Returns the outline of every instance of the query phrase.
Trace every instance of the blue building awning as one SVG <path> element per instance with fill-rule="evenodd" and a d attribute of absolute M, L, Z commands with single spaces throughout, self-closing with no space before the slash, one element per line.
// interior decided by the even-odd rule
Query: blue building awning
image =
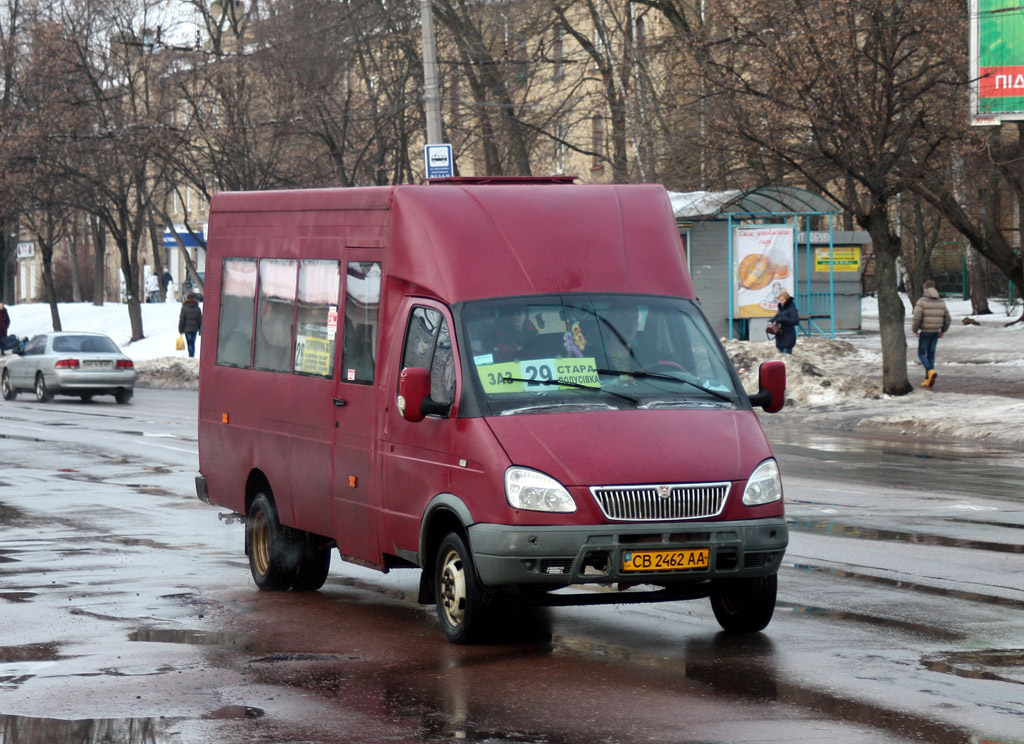
<path fill-rule="evenodd" d="M 165 227 L 163 235 L 163 246 L 166 248 L 172 248 L 178 245 L 173 233 L 177 232 L 184 246 L 190 248 L 196 247 L 205 249 L 206 238 L 205 233 L 206 225 L 192 226 L 192 233 L 190 233 L 188 228 L 184 225 L 173 225 L 174 231 L 169 227 Z"/>

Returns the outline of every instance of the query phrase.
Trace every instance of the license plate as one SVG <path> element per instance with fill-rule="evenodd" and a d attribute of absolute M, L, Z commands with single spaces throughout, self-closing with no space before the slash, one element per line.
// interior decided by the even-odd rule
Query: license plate
<path fill-rule="evenodd" d="M 90 360 L 84 360 L 83 363 L 83 367 L 94 368 L 110 368 L 112 365 L 112 363 L 108 361 Z"/>
<path fill-rule="evenodd" d="M 659 551 L 624 551 L 622 561 L 622 572 L 631 572 L 677 571 L 707 569 L 709 565 L 709 549 L 705 548 L 695 549 L 667 550 Z"/>

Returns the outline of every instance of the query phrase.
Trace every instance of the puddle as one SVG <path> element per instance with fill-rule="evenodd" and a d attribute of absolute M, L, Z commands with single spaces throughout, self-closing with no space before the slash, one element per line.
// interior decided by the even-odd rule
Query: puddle
<path fill-rule="evenodd" d="M 1024 602 L 1015 599 L 999 596 L 913 583 L 904 579 L 897 579 L 868 575 L 845 570 L 804 564 L 791 564 L 793 569 L 824 573 L 834 576 L 887 587 L 916 591 L 921 593 L 947 597 L 969 601 L 1009 607 L 1017 609 L 1024 609 Z"/>
<path fill-rule="evenodd" d="M 245 635 L 222 632 L 194 630 L 162 629 L 136 630 L 128 635 L 128 640 L 138 642 L 170 643 L 192 645 L 221 646 L 234 644 L 247 640 Z"/>
<path fill-rule="evenodd" d="M 249 706 L 235 705 L 228 705 L 203 716 L 204 719 L 251 719 L 260 718 L 265 715 L 265 711 L 259 708 Z"/>
<path fill-rule="evenodd" d="M 59 660 L 63 658 L 59 653 L 60 644 L 54 643 L 44 643 L 40 644 L 31 644 L 19 646 L 12 646 L 0 647 L 0 663 L 34 662 Z"/>
<path fill-rule="evenodd" d="M 921 664 L 928 670 L 952 675 L 963 678 L 1005 682 L 1024 685 L 1024 649 L 993 650 L 954 652 L 923 659 Z M 1009 677 L 996 673 L 992 669 L 1005 669 L 1019 671 L 1018 678 Z"/>
<path fill-rule="evenodd" d="M 0 599 L 6 600 L 10 602 L 25 602 L 34 597 L 37 596 L 35 592 L 0 592 Z"/>
<path fill-rule="evenodd" d="M 846 526 L 832 521 L 794 520 L 789 523 L 790 529 L 805 532 L 821 533 L 836 536 L 879 541 L 911 543 L 925 545 L 982 550 L 1005 553 L 1024 554 L 1024 544 L 997 543 L 945 536 L 893 530 L 883 530 L 871 528 Z"/>
<path fill-rule="evenodd" d="M 64 720 L 0 714 L 0 741 L 4 744 L 39 744 L 43 742 L 65 742 L 77 744 L 107 744 L 114 741 L 120 744 L 161 744 L 181 741 L 177 719 L 152 718 L 98 719 Z"/>

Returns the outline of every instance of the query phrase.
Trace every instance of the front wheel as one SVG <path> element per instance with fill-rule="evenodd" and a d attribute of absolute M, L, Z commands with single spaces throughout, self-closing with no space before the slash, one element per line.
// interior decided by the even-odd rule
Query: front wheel
<path fill-rule="evenodd" d="M 288 529 L 280 525 L 274 504 L 266 494 L 260 493 L 255 498 L 247 515 L 245 536 L 246 550 L 253 579 L 259 589 L 267 591 L 283 591 L 289 589 L 295 580 L 298 569 L 298 551 L 291 538 Z"/>
<path fill-rule="evenodd" d="M 43 374 L 41 372 L 36 374 L 35 389 L 36 398 L 40 402 L 46 402 L 52 399 L 52 395 L 46 385 Z"/>
<path fill-rule="evenodd" d="M 459 644 L 471 643 L 479 637 L 485 624 L 483 619 L 485 590 L 479 583 L 471 554 L 462 536 L 454 532 L 445 536 L 439 547 L 435 569 L 435 594 L 437 613 L 442 630 L 449 641 Z"/>
<path fill-rule="evenodd" d="M 10 401 L 15 399 L 17 395 L 17 391 L 13 387 L 10 380 L 10 376 L 8 371 L 5 368 L 2 375 L 0 378 L 0 391 L 4 400 Z"/>
<path fill-rule="evenodd" d="M 717 620 L 725 632 L 736 634 L 759 632 L 768 625 L 773 615 L 777 592 L 777 573 L 766 576 L 715 581 L 710 598 L 712 607 Z"/>

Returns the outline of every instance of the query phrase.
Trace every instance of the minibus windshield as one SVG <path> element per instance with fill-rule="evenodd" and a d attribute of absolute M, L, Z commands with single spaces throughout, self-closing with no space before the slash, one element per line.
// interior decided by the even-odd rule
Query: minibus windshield
<path fill-rule="evenodd" d="M 638 295 L 578 295 L 574 294 L 522 297 L 464 303 L 461 314 L 464 330 L 462 346 L 478 391 L 483 394 L 483 406 L 491 415 L 585 407 L 646 408 L 733 405 L 739 403 L 738 380 L 705 318 L 690 300 Z"/>

